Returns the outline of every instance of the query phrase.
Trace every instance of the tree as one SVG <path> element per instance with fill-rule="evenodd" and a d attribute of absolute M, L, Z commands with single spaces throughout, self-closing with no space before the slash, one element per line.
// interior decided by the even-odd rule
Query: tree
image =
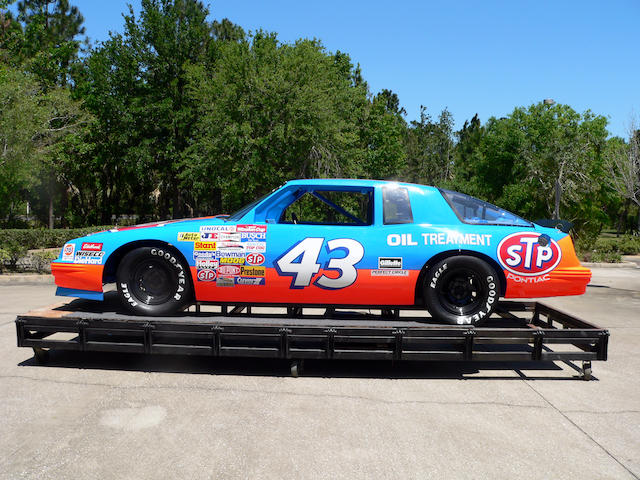
<path fill-rule="evenodd" d="M 413 182 L 434 185 L 441 185 L 450 180 L 452 172 L 454 143 L 453 138 L 453 118 L 447 108 L 440 113 L 437 123 L 433 121 L 425 106 L 420 107 L 420 121 L 412 121 L 408 132 L 407 144 L 408 166 L 406 178 Z"/>
<path fill-rule="evenodd" d="M 211 25 L 212 36 L 217 40 L 222 41 L 239 42 L 243 40 L 246 35 L 243 29 L 226 18 L 224 18 L 219 22 L 215 19 Z"/>
<path fill-rule="evenodd" d="M 454 183 L 459 189 L 501 205 L 525 217 L 534 219 L 552 216 L 553 211 L 555 183 L 559 182 L 562 188 L 561 216 L 576 223 L 577 232 L 588 232 L 591 237 L 598 233 L 605 219 L 604 207 L 610 191 L 603 186 L 604 170 L 603 150 L 606 144 L 607 130 L 607 119 L 587 111 L 580 115 L 567 105 L 550 106 L 539 103 L 526 108 L 518 107 L 509 116 L 498 119 L 491 117 L 482 128 L 469 126 L 459 133 L 465 145 L 459 146 L 454 171 Z M 461 150 L 473 145 L 477 145 L 469 150 Z"/>
<path fill-rule="evenodd" d="M 384 179 L 398 179 L 401 175 L 406 166 L 406 154 L 404 146 L 406 131 L 406 123 L 402 117 L 405 112 L 404 108 L 401 108 L 397 94 L 385 89 L 375 96 L 365 112 L 365 117 L 361 134 L 363 144 L 364 154 L 362 165 L 362 175 L 367 178 Z"/>
<path fill-rule="evenodd" d="M 21 51 L 23 40 L 23 32 L 21 24 L 15 19 L 11 11 L 5 10 L 8 4 L 8 0 L 0 0 L 0 63 L 8 65 L 16 68 L 22 62 Z"/>
<path fill-rule="evenodd" d="M 113 215 L 135 211 L 146 211 L 153 214 L 153 206 L 149 202 L 149 196 L 155 187 L 155 174 L 150 169 L 144 136 L 145 126 L 144 85 L 140 75 L 141 67 L 140 60 L 122 35 L 115 34 L 87 57 L 74 77 L 75 88 L 74 95 L 83 101 L 84 108 L 92 114 L 94 120 L 86 125 L 80 137 L 66 143 L 60 165 L 63 180 L 68 189 L 75 193 L 72 197 L 73 209 L 82 218 L 91 218 L 94 223 L 109 224 Z"/>
<path fill-rule="evenodd" d="M 196 120 L 194 105 L 187 96 L 187 69 L 189 65 L 202 63 L 212 40 L 210 27 L 206 20 L 208 11 L 199 0 L 143 0 L 140 18 L 136 21 L 132 9 L 125 19 L 125 47 L 131 49 L 138 66 L 137 76 L 141 79 L 140 87 L 136 92 L 135 107 L 136 124 L 141 141 L 140 146 L 136 150 L 142 161 L 155 176 L 153 180 L 157 186 L 159 214 L 163 217 L 171 216 L 177 218 L 191 213 L 185 206 L 185 201 L 190 202 L 189 194 L 179 186 L 179 169 L 192 137 L 192 130 Z"/>
<path fill-rule="evenodd" d="M 48 88 L 57 85 L 65 86 L 68 82 L 71 65 L 77 58 L 80 43 L 75 38 L 85 33 L 84 19 L 77 7 L 70 5 L 68 0 L 23 0 L 18 3 L 18 20 L 24 24 L 24 40 L 22 46 L 22 56 L 28 61 L 28 69 L 38 77 L 42 85 Z"/>
<path fill-rule="evenodd" d="M 474 167 L 478 162 L 478 156 L 480 152 L 481 143 L 485 134 L 485 130 L 481 123 L 478 114 L 475 114 L 471 120 L 466 120 L 461 130 L 455 133 L 457 140 L 454 149 L 454 157 L 452 171 L 452 181 L 455 185 L 455 187 L 474 195 L 479 193 L 473 188 L 475 174 Z"/>
<path fill-rule="evenodd" d="M 607 152 L 607 165 L 609 174 L 607 178 L 610 185 L 620 196 L 626 200 L 624 215 L 625 217 L 628 208 L 629 202 L 633 202 L 639 209 L 637 223 L 637 229 L 640 233 L 640 130 L 635 120 L 636 119 L 632 119 L 629 126 L 628 131 L 629 138 L 627 143 L 618 138 L 611 139 L 608 145 Z"/>
<path fill-rule="evenodd" d="M 54 169 L 51 162 L 55 161 L 55 149 L 59 146 L 60 138 L 75 130 L 82 119 L 78 103 L 73 102 L 65 89 L 56 89 L 45 93 L 40 89 L 36 80 L 32 75 L 9 68 L 0 66 L 0 104 L 4 106 L 0 111 L 0 216 L 8 217 L 10 223 L 16 206 L 22 201 L 28 200 L 26 193 L 37 188 L 41 183 L 41 179 L 47 179 L 46 174 Z"/>
<path fill-rule="evenodd" d="M 329 55 L 317 40 L 300 40 L 292 44 L 281 44 L 275 35 L 260 31 L 242 42 L 225 42 L 219 45 L 216 64 L 194 65 L 189 70 L 189 95 L 191 104 L 198 106 L 196 129 L 180 174 L 184 188 L 195 193 L 198 211 L 216 211 L 233 209 L 293 178 L 352 176 L 359 175 L 358 162 L 361 155 L 358 122 L 363 116 L 367 91 L 361 86 L 354 86 L 352 78 L 353 68 L 348 57 L 343 54 Z"/>

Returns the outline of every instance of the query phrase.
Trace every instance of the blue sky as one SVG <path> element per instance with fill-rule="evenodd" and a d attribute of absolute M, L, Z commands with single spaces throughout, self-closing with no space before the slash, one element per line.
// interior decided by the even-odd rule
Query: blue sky
<path fill-rule="evenodd" d="M 354 63 L 359 63 L 373 93 L 387 87 L 396 92 L 407 112 L 407 120 L 417 119 L 421 103 L 435 118 L 445 106 L 452 112 L 457 128 L 477 112 L 484 123 L 490 116 L 504 117 L 517 106 L 526 106 L 546 98 L 552 98 L 581 112 L 587 109 L 610 117 L 609 131 L 615 135 L 624 136 L 631 114 L 640 115 L 640 0 L 583 1 L 421 1 L 415 0 L 388 2 L 374 1 L 218 0 L 210 3 L 211 19 L 228 18 L 248 30 L 262 29 L 277 32 L 281 41 L 292 42 L 301 37 L 319 38 L 330 52 L 338 50 L 349 53 Z M 109 31 L 122 31 L 122 15 L 130 2 L 139 10 L 139 0 L 73 0 L 85 17 L 86 34 L 94 41 L 106 40 Z"/>

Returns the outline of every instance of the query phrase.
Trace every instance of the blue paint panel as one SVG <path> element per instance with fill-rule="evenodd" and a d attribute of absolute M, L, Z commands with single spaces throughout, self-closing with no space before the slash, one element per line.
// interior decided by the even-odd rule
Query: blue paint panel
<path fill-rule="evenodd" d="M 56 291 L 56 296 L 67 296 L 87 299 L 94 300 L 103 301 L 105 295 L 101 292 L 98 292 L 85 290 L 73 289 L 61 287 L 58 287 Z"/>

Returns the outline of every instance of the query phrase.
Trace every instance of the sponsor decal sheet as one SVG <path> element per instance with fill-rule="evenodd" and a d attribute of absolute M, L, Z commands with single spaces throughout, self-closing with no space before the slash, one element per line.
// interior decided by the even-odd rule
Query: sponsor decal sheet
<path fill-rule="evenodd" d="M 264 265 L 267 246 L 266 238 L 267 230 L 267 225 L 209 225 L 201 226 L 198 232 L 179 232 L 177 238 L 178 242 L 193 242 L 193 257 L 197 271 L 196 278 L 198 282 L 212 282 L 221 287 L 232 287 L 236 285 L 245 285 L 260 286 L 265 285 L 265 269 Z"/>

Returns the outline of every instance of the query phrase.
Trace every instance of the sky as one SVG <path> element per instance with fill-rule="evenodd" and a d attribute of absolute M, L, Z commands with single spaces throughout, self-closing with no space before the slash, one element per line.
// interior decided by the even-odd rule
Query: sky
<path fill-rule="evenodd" d="M 397 93 L 410 121 L 418 118 L 421 104 L 435 119 L 445 107 L 453 114 L 457 128 L 478 112 L 482 123 L 492 116 L 507 116 L 516 106 L 527 106 L 547 98 L 569 105 L 579 112 L 587 110 L 609 117 L 609 131 L 613 135 L 626 137 L 632 114 L 640 118 L 640 0 L 526 1 L 457 1 L 398 0 L 394 1 L 326 0 L 319 1 L 281 0 L 204 0 L 210 7 L 210 20 L 228 18 L 248 31 L 260 29 L 277 33 L 281 42 L 293 42 L 299 38 L 318 38 L 331 53 L 338 50 L 350 54 L 353 64 L 359 64 L 373 94 L 385 88 Z M 110 31 L 122 32 L 123 27 L 122 13 L 130 2 L 139 12 L 140 0 L 71 0 L 85 16 L 86 35 L 94 42 L 107 39 Z"/>

